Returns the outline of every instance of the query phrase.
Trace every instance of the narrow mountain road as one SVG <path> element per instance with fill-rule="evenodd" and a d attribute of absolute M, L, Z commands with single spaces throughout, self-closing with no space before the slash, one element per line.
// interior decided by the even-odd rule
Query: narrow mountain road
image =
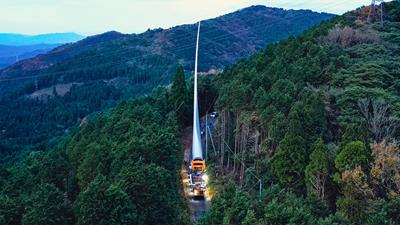
<path fill-rule="evenodd" d="M 208 194 L 206 192 L 206 197 L 203 199 L 195 199 L 189 185 L 188 170 L 188 166 L 190 162 L 191 153 L 192 131 L 192 127 L 185 128 L 184 134 L 182 139 L 182 143 L 184 146 L 184 161 L 182 165 L 181 172 L 181 176 L 184 193 L 189 205 L 193 221 L 196 221 L 203 216 L 210 206 L 211 202 Z"/>

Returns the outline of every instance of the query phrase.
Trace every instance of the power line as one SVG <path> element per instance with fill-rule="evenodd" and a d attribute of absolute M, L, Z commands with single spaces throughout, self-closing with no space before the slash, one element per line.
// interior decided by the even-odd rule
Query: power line
<path fill-rule="evenodd" d="M 371 5 L 369 7 L 369 11 L 368 15 L 367 22 L 371 22 L 371 18 L 372 16 L 377 17 L 375 16 L 379 15 L 379 11 L 377 14 L 376 11 L 376 7 L 380 2 L 380 19 L 382 26 L 383 24 L 383 14 L 384 14 L 383 10 L 384 0 L 372 0 Z"/>
<path fill-rule="evenodd" d="M 29 79 L 42 77 L 59 75 L 60 74 L 64 74 L 76 72 L 80 72 L 82 70 L 88 69 L 92 69 L 94 66 L 88 66 L 86 67 L 81 67 L 63 71 L 53 72 L 49 72 L 45 74 L 34 75 L 15 78 L 4 79 L 0 79 L 0 82 L 4 82 Z M 153 56 L 155 57 L 163 55 L 157 55 L 153 53 L 148 53 L 146 54 L 142 54 L 138 56 L 123 60 L 100 64 L 96 64 L 96 68 L 103 67 L 107 67 L 105 66 L 111 65 L 115 68 L 120 65 L 127 63 L 133 60 L 143 58 L 144 60 L 146 56 Z M 207 37 L 205 37 L 209 40 L 219 44 L 223 44 L 218 42 L 231 38 L 233 36 L 251 30 L 249 29 L 242 29 L 235 32 L 230 32 L 225 34 L 214 36 L 213 40 Z M 194 48 L 194 45 L 190 44 L 191 45 L 184 45 L 174 49 L 175 53 L 169 51 L 162 48 L 160 51 L 176 56 L 182 51 Z M 261 23 L 251 28 L 252 29 L 270 25 L 275 22 L 269 22 L 267 23 Z M 208 31 L 202 33 L 205 34 L 209 34 L 215 32 L 220 32 L 220 30 L 213 31 L 212 29 Z M 85 59 L 97 58 L 101 57 L 105 54 L 103 52 L 99 55 L 87 58 Z M 119 51 L 113 54 L 121 53 L 125 53 L 127 52 L 126 48 Z M 255 22 L 260 19 L 255 19 L 245 22 Z M 294 18 L 304 17 L 303 15 L 299 15 Z M 90 63 L 90 60 L 84 62 L 85 64 Z M 130 47 L 129 50 L 138 47 Z"/>
<path fill-rule="evenodd" d="M 0 82 L 19 80 L 51 76 L 76 72 L 81 72 L 79 71 L 87 69 L 91 69 L 94 67 L 92 66 L 85 66 L 87 67 L 83 67 L 71 69 L 63 71 L 53 72 L 49 72 L 45 74 L 36 75 L 20 77 L 16 78 L 4 79 L 0 79 Z M 136 59 L 144 58 L 147 56 L 163 56 L 161 55 L 156 55 L 153 53 L 148 53 L 146 54 L 134 57 L 120 61 L 105 63 L 96 65 L 97 68 L 112 65 L 115 67 Z M 174 49 L 178 52 L 174 53 L 173 53 L 164 49 L 162 51 L 172 55 L 177 55 L 175 54 L 181 51 L 186 50 L 195 47 L 191 45 L 187 45 Z M 227 34 L 216 36 L 214 37 L 218 38 L 218 42 L 226 39 L 232 35 L 236 33 L 240 33 L 244 31 L 242 30 L 237 31 L 239 32 L 234 32 Z"/>

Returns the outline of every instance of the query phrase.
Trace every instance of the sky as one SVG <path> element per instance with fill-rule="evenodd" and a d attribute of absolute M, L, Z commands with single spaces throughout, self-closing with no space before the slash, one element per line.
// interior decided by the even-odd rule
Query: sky
<path fill-rule="evenodd" d="M 113 30 L 125 33 L 140 33 L 149 29 L 160 28 L 168 28 L 177 25 L 192 23 L 201 20 L 216 17 L 252 5 L 263 5 L 288 9 L 308 9 L 339 14 L 343 13 L 361 6 L 370 4 L 371 0 L 0 0 L 0 33 L 11 33 L 34 34 L 61 32 L 74 32 L 85 35 L 91 35 Z"/>

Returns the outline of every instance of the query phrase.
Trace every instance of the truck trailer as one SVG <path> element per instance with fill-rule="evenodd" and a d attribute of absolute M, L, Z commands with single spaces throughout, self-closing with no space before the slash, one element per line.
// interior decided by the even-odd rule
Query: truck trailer
<path fill-rule="evenodd" d="M 206 188 L 206 184 L 205 173 L 206 166 L 205 161 L 203 157 L 203 153 L 201 137 L 200 128 L 199 112 L 198 107 L 198 99 L 197 82 L 198 76 L 197 72 L 198 58 L 199 40 L 200 32 L 200 23 L 199 21 L 197 33 L 196 49 L 195 60 L 194 83 L 193 120 L 192 153 L 191 164 L 189 169 L 190 173 L 190 183 L 195 198 L 196 197 L 204 197 Z"/>

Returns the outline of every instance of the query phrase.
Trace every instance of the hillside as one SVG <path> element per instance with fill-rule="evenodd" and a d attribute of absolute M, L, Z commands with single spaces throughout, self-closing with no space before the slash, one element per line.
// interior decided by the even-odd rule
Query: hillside
<path fill-rule="evenodd" d="M 115 32 L 110 32 L 90 37 L 78 42 L 61 46 L 48 53 L 18 63 L 0 71 L 0 131 L 1 160 L 7 162 L 20 152 L 46 148 L 49 143 L 56 143 L 57 138 L 69 132 L 71 127 L 80 123 L 82 119 L 94 113 L 114 106 L 118 101 L 147 94 L 156 86 L 168 84 L 178 64 L 182 64 L 188 71 L 192 70 L 193 57 L 196 29 L 196 25 L 183 25 L 164 30 L 162 29 L 150 30 L 142 34 L 125 35 Z M 267 45 L 300 33 L 307 28 L 319 23 L 323 20 L 333 16 L 329 14 L 322 14 L 304 10 L 288 10 L 269 8 L 262 6 L 254 6 L 217 18 L 203 21 L 200 60 L 202 64 L 201 71 L 207 71 L 213 68 L 220 69 L 229 64 L 258 50 Z"/>
<path fill-rule="evenodd" d="M 40 54 L 44 54 L 48 52 L 61 44 L 37 44 L 39 45 L 18 46 L 14 46 L 0 45 L 0 69 L 4 68 L 17 62 L 18 61 L 34 57 Z"/>
<path fill-rule="evenodd" d="M 200 99 L 216 99 L 216 108 L 219 112 L 217 127 L 212 129 L 216 149 L 212 150 L 207 161 L 207 172 L 211 182 L 210 187 L 215 192 L 210 210 L 197 224 L 212 225 L 400 225 L 400 149 L 397 142 L 400 134 L 398 130 L 400 94 L 398 90 L 400 61 L 400 2 L 385 3 L 385 22 L 381 24 L 378 16 L 372 16 L 371 22 L 367 22 L 368 8 L 361 8 L 334 18 L 295 37 L 270 46 L 258 53 L 231 66 L 218 76 L 204 76 L 199 79 Z M 26 155 L 18 162 L 0 167 L 0 224 L 127 224 L 152 225 L 165 224 L 178 225 L 191 224 L 186 205 L 179 194 L 178 173 L 182 152 L 178 142 L 182 119 L 188 116 L 183 105 L 190 108 L 190 90 L 184 88 L 183 70 L 179 69 L 171 89 L 160 87 L 144 98 L 122 102 L 115 108 L 84 121 L 49 151 L 36 151 Z"/>
<path fill-rule="evenodd" d="M 46 224 L 63 224 L 68 225 L 79 224 L 108 225 L 112 224 L 119 225 L 189 225 L 191 221 L 185 202 L 180 194 L 179 177 L 180 162 L 182 157 L 178 140 L 177 122 L 173 110 L 164 103 L 168 102 L 166 90 L 159 90 L 154 96 L 121 104 L 110 112 L 98 116 L 95 120 L 88 123 L 84 123 L 55 148 L 48 152 L 38 151 L 29 155 L 14 165 L 6 168 L 0 166 L 0 224 L 8 225 L 31 224 L 39 225 Z"/>
<path fill-rule="evenodd" d="M 0 33 L 0 45 L 15 46 L 25 46 L 29 45 L 48 44 L 58 44 L 74 42 L 78 41 L 84 38 L 84 37 L 75 33 L 55 33 L 35 35 L 28 35 L 8 33 Z"/>
<path fill-rule="evenodd" d="M 98 47 L 103 44 L 120 38 L 124 36 L 124 35 L 117 32 L 109 32 L 102 34 L 88 37 L 82 40 L 75 43 L 71 43 L 65 44 L 59 47 L 54 49 L 46 54 L 42 54 L 30 59 L 20 61 L 11 66 L 4 69 L 0 71 L 0 79 L 7 80 L 7 79 L 20 78 L 26 76 L 35 76 L 38 71 L 46 70 L 51 66 L 55 64 L 59 63 L 76 56 L 82 53 L 90 50 L 94 48 Z M 20 86 L 24 84 L 29 83 L 29 79 L 27 80 L 18 80 L 18 82 L 3 82 L 0 86 L 4 87 L 9 86 L 13 84 Z M 3 89 L 3 92 L 7 92 L 11 87 Z"/>
<path fill-rule="evenodd" d="M 385 3 L 384 24 L 379 23 L 380 13 L 373 13 L 368 23 L 369 7 L 361 8 L 323 23 L 299 36 L 268 47 L 259 53 L 228 68 L 221 75 L 216 77 L 208 89 L 216 89 L 218 96 L 216 107 L 220 111 L 219 125 L 213 134 L 216 148 L 208 161 L 208 168 L 214 182 L 212 185 L 217 193 L 212 202 L 211 208 L 200 224 L 214 225 L 231 224 L 279 224 L 359 225 L 400 224 L 400 149 L 398 143 L 400 136 L 400 95 L 398 86 L 400 79 L 400 1 Z M 264 189 L 259 194 L 260 181 Z"/>
<path fill-rule="evenodd" d="M 183 64 L 188 71 L 192 69 L 192 57 L 194 49 L 194 39 L 196 32 L 196 25 L 183 25 L 164 30 L 162 29 L 150 30 L 141 34 L 126 35 L 117 41 L 92 44 L 90 38 L 72 45 L 55 49 L 56 55 L 51 52 L 45 55 L 21 62 L 0 72 L 0 79 L 47 74 L 54 80 L 60 79 L 71 81 L 100 79 L 118 77 L 130 77 L 133 83 L 140 77 L 144 77 L 146 83 L 158 83 L 174 71 L 177 63 Z M 329 14 L 322 14 L 304 10 L 288 10 L 269 8 L 262 6 L 254 6 L 220 17 L 204 21 L 202 29 L 203 36 L 201 57 L 203 62 L 201 70 L 206 72 L 210 69 L 215 68 L 219 69 L 255 52 L 269 43 L 273 43 L 299 33 L 321 21 L 333 17 Z M 68 51 L 79 48 L 79 52 L 72 54 Z M 97 36 L 99 37 L 107 37 L 115 32 Z M 51 85 L 47 82 L 43 81 L 47 85 Z"/>
<path fill-rule="evenodd" d="M 60 33 L 52 34 L 30 35 L 13 34 L 5 33 L 0 33 L 0 69 L 12 65 L 18 61 L 34 57 L 38 55 L 46 53 L 58 46 L 63 44 L 75 42 L 80 40 L 84 38 L 83 36 L 73 33 Z"/>

